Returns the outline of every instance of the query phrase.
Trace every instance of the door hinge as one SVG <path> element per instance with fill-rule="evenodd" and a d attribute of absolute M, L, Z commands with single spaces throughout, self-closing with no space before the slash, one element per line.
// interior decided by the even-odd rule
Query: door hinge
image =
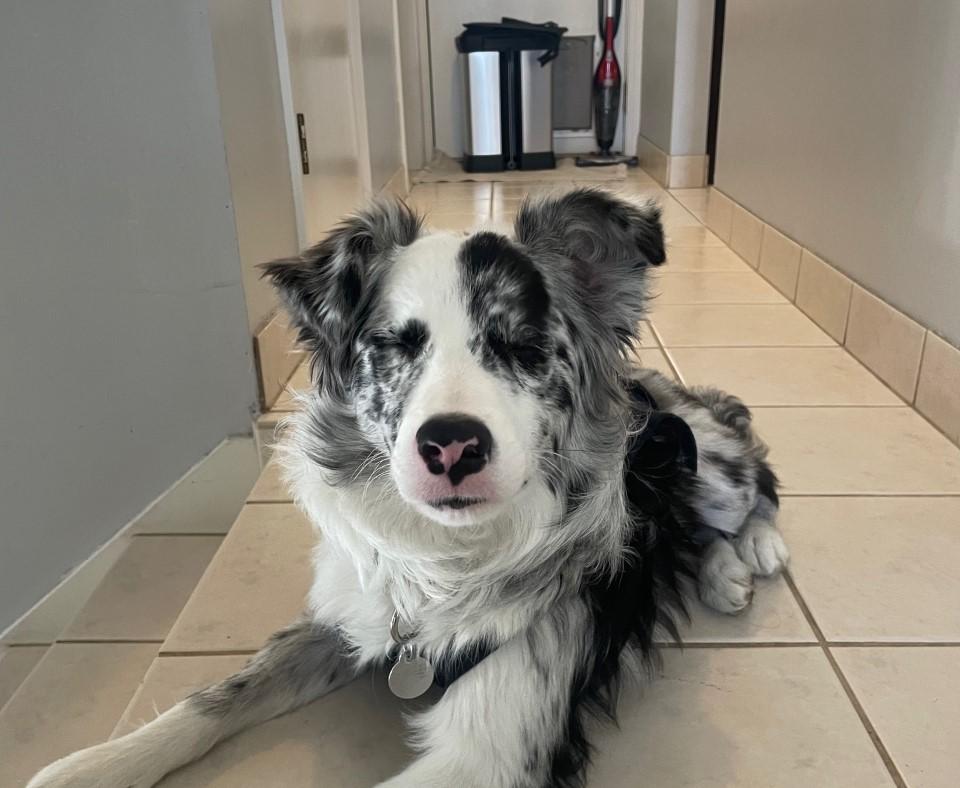
<path fill-rule="evenodd" d="M 305 118 L 303 113 L 296 113 L 301 165 L 303 174 L 309 174 L 310 170 L 305 123 Z"/>

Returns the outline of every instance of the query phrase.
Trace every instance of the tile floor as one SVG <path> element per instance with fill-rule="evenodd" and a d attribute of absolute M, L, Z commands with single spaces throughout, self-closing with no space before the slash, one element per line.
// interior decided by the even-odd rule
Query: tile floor
<path fill-rule="evenodd" d="M 599 751 L 590 786 L 812 786 L 937 788 L 956 785 L 960 762 L 960 452 L 753 270 L 762 256 L 747 216 L 731 215 L 729 238 L 750 266 L 707 229 L 705 190 L 666 193 L 641 172 L 616 187 L 628 198 L 661 200 L 670 244 L 668 266 L 659 274 L 650 319 L 640 327 L 640 361 L 692 384 L 709 381 L 739 393 L 751 406 L 785 486 L 781 522 L 794 556 L 788 576 L 762 584 L 748 613 L 731 619 L 696 607 L 683 650 L 668 647 L 660 677 L 650 685 L 624 688 L 619 729 L 604 727 L 594 735 Z M 300 605 L 308 582 L 309 527 L 293 507 L 273 464 L 266 465 L 232 528 L 205 526 L 199 503 L 156 513 L 58 637 L 31 644 L 29 636 L 0 652 L 0 786 L 19 786 L 33 770 L 68 750 L 128 731 L 189 692 L 236 670 L 268 633 L 288 622 Z M 399 769 L 411 756 L 401 737 L 401 706 L 375 676 L 227 742 L 202 761 L 165 779 L 163 786 L 370 786 Z M 478 223 L 509 222 L 523 194 L 538 185 L 497 184 L 437 184 L 415 188 L 410 200 L 438 227 L 462 229 Z M 287 394 L 260 421 L 264 436 L 295 403 Z M 309 385 L 303 368 L 290 381 L 292 389 Z M 780 266 L 792 278 L 792 260 Z"/>

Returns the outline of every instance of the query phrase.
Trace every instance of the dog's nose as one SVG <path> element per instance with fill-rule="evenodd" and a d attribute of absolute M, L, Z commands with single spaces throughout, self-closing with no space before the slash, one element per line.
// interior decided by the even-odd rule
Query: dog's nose
<path fill-rule="evenodd" d="M 418 450 L 430 473 L 437 475 L 446 473 L 453 485 L 457 485 L 468 475 L 479 472 L 488 462 L 493 442 L 489 429 L 479 421 L 460 414 L 446 414 L 429 419 L 417 430 L 416 439 Z"/>

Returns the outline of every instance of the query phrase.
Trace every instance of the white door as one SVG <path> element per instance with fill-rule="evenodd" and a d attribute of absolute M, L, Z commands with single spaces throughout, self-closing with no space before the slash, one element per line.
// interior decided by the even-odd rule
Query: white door
<path fill-rule="evenodd" d="M 280 75 L 301 246 L 316 243 L 343 216 L 356 208 L 364 197 L 364 162 L 361 158 L 363 147 L 357 143 L 360 134 L 355 96 L 351 37 L 356 13 L 348 0 L 272 0 L 274 13 Z M 300 129 L 305 133 L 306 157 L 301 159 Z"/>

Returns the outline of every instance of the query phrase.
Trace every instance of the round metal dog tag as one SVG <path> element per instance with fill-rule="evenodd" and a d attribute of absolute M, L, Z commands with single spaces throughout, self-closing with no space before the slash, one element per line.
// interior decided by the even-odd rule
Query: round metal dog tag
<path fill-rule="evenodd" d="M 434 678 L 434 668 L 428 660 L 419 654 L 417 649 L 410 643 L 403 645 L 398 661 L 391 669 L 388 676 L 388 685 L 393 694 L 402 699 L 413 699 L 423 694 L 432 686 Z"/>

